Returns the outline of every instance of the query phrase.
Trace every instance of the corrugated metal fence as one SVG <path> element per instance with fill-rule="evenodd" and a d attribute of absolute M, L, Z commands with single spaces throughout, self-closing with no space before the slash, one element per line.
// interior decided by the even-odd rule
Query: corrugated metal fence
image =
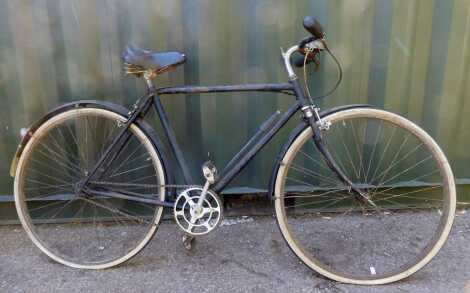
<path fill-rule="evenodd" d="M 443 147 L 450 159 L 459 183 L 466 183 L 470 175 L 470 99 L 470 0 L 298 0 L 294 1 L 236 0 L 203 1 L 189 0 L 79 0 L 0 0 L 0 9 L 0 161 L 0 195 L 12 195 L 12 181 L 8 174 L 9 163 L 16 147 L 20 131 L 55 105 L 71 100 L 97 98 L 130 105 L 143 91 L 143 84 L 123 75 L 120 54 L 126 43 L 132 43 L 154 50 L 180 50 L 187 54 L 188 62 L 176 71 L 161 76 L 158 80 L 159 85 L 182 84 L 214 84 L 286 81 L 286 75 L 280 61 L 279 47 L 289 47 L 307 34 L 301 27 L 302 16 L 309 14 L 319 18 L 326 28 L 330 45 L 337 53 L 345 69 L 345 79 L 337 93 L 323 102 L 323 108 L 349 103 L 368 103 L 403 114 L 423 126 Z M 188 155 L 194 173 L 198 175 L 200 164 L 209 156 L 220 166 L 224 165 L 262 121 L 277 109 L 284 109 L 291 101 L 289 97 L 266 94 L 213 94 L 169 97 L 164 102 L 179 139 Z M 284 138 L 279 136 L 231 186 L 265 188 L 274 158 Z M 311 87 L 316 94 L 334 85 L 337 70 L 327 59 L 320 71 L 312 75 Z"/>

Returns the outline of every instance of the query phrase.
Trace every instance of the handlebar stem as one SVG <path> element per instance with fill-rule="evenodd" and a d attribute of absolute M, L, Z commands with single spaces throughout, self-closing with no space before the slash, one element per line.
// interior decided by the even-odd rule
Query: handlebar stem
<path fill-rule="evenodd" d="M 297 79 L 297 76 L 294 71 L 292 67 L 291 60 L 291 55 L 299 50 L 299 46 L 297 45 L 295 45 L 288 49 L 285 53 L 283 52 L 282 54 L 287 72 L 290 80 L 294 80 Z"/>

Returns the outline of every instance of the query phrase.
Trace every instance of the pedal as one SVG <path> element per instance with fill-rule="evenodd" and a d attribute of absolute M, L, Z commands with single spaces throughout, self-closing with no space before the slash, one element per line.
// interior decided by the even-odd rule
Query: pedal
<path fill-rule="evenodd" d="M 195 241 L 195 237 L 191 235 L 185 234 L 184 234 L 182 238 L 184 248 L 188 251 L 192 250 L 193 242 Z"/>
<path fill-rule="evenodd" d="M 211 184 L 213 184 L 218 178 L 218 172 L 216 167 L 213 163 L 212 161 L 206 161 L 202 166 L 203 175 L 207 181 Z"/>

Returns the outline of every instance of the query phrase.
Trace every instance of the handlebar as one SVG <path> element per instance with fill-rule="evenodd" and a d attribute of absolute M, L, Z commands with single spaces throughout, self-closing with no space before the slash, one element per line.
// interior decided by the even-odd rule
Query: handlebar
<path fill-rule="evenodd" d="M 302 55 L 295 55 L 291 63 L 297 67 L 302 67 L 305 65 L 315 61 L 315 55 L 322 50 L 325 49 L 325 45 L 324 41 L 325 35 L 324 31 L 321 25 L 314 17 L 310 16 L 306 16 L 303 21 L 303 25 L 306 30 L 312 34 L 312 37 L 308 37 L 303 39 L 299 44 L 299 51 Z M 314 53 L 305 60 L 305 55 L 307 51 Z"/>
<path fill-rule="evenodd" d="M 336 57 L 329 49 L 326 43 L 324 31 L 319 22 L 312 17 L 308 16 L 304 18 L 303 25 L 306 30 L 312 34 L 312 36 L 304 39 L 297 45 L 290 48 L 285 52 L 282 51 L 282 54 L 287 72 L 290 80 L 294 80 L 299 79 L 292 68 L 292 64 L 298 67 L 302 67 L 306 64 L 312 62 L 316 62 L 315 55 L 324 50 L 331 56 L 338 66 L 338 81 L 332 89 L 323 95 L 315 97 L 311 97 L 308 87 L 307 80 L 307 75 L 304 69 L 304 76 L 305 86 L 308 96 L 311 101 L 329 96 L 337 89 L 341 82 L 343 74 L 340 62 Z M 295 56 L 294 53 L 301 53 Z"/>
<path fill-rule="evenodd" d="M 287 71 L 288 69 L 289 75 L 295 76 L 292 69 L 292 65 L 299 67 L 303 67 L 304 65 L 315 61 L 315 55 L 321 51 L 327 49 L 325 41 L 325 35 L 322 27 L 320 23 L 314 18 L 310 16 L 306 16 L 303 21 L 303 26 L 312 36 L 305 38 L 296 46 L 290 48 L 284 55 Z M 305 54 L 308 52 L 312 53 L 310 57 L 309 55 L 306 61 L 305 59 Z M 299 54 L 292 56 L 295 52 L 299 52 Z"/>
<path fill-rule="evenodd" d="M 298 52 L 301 54 L 294 55 L 292 59 L 292 64 L 297 67 L 302 67 L 307 64 L 315 62 L 315 56 L 322 50 L 326 49 L 326 45 L 324 39 L 317 39 L 314 37 L 310 37 L 301 41 L 298 47 L 299 47 Z M 305 58 L 306 52 L 310 52 L 306 61 Z"/>

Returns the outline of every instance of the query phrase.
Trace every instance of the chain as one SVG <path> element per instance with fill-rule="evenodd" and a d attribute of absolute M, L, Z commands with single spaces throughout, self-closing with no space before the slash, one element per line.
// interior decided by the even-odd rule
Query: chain
<path fill-rule="evenodd" d="M 181 189 L 185 188 L 185 189 L 197 187 L 201 188 L 203 186 L 195 185 L 178 185 L 175 184 L 171 185 L 156 185 L 159 187 L 176 188 Z"/>
<path fill-rule="evenodd" d="M 173 188 L 184 189 L 182 188 L 200 187 L 202 186 L 194 185 L 182 185 L 170 184 L 166 185 L 150 184 L 139 184 L 137 185 L 146 188 L 153 188 L 158 187 L 158 188 L 162 187 Z M 133 184 L 119 183 L 114 182 L 98 181 L 94 181 L 90 183 L 97 184 L 107 185 L 116 186 L 128 186 Z"/>

